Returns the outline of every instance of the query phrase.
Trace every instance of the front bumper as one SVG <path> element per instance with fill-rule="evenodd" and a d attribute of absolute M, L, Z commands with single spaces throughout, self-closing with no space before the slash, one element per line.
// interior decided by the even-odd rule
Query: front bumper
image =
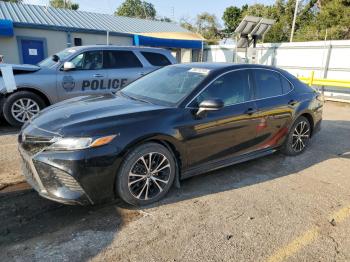
<path fill-rule="evenodd" d="M 114 191 L 115 177 L 117 171 L 121 160 L 116 149 L 108 146 L 99 148 L 76 151 L 57 152 L 49 151 L 43 151 L 39 152 L 34 155 L 31 155 L 19 144 L 19 150 L 22 160 L 22 168 L 23 174 L 28 182 L 41 196 L 54 201 L 66 204 L 77 204 L 84 205 L 95 204 L 115 197 Z"/>

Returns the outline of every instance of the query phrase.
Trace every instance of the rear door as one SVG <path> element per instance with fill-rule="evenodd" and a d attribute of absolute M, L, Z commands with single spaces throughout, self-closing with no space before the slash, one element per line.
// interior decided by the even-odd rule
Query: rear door
<path fill-rule="evenodd" d="M 254 74 L 255 84 L 255 97 L 258 110 L 258 118 L 259 120 L 257 128 L 257 137 L 260 141 L 258 148 L 276 147 L 282 143 L 288 131 L 288 127 L 292 120 L 295 105 L 291 99 L 290 93 L 293 88 L 292 84 L 280 73 L 274 70 L 260 69 L 253 69 Z"/>
<path fill-rule="evenodd" d="M 57 88 L 59 96 L 61 100 L 67 99 L 71 97 L 83 95 L 100 94 L 105 92 L 108 88 L 107 83 L 107 71 L 103 67 L 103 50 L 93 50 L 91 51 L 86 51 L 79 54 L 70 60 L 75 66 L 75 70 L 65 71 L 63 70 L 63 66 L 58 70 L 57 75 Z"/>
<path fill-rule="evenodd" d="M 109 91 L 115 92 L 126 85 L 142 76 L 146 73 L 144 70 L 143 65 L 133 51 L 129 50 L 104 50 L 104 67 L 106 70 L 108 78 L 107 85 Z"/>

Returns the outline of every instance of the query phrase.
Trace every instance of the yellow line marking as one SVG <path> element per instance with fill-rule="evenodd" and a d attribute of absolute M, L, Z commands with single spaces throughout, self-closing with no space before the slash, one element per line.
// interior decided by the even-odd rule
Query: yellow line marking
<path fill-rule="evenodd" d="M 336 223 L 337 222 L 339 223 L 344 221 L 344 220 L 350 216 L 350 206 L 346 207 L 345 207 L 339 210 L 332 214 L 331 219 L 334 219 Z"/>
<path fill-rule="evenodd" d="M 319 234 L 318 229 L 319 228 L 314 227 L 303 234 L 284 247 L 280 249 L 274 254 L 267 259 L 267 262 L 275 262 L 282 261 L 287 258 L 298 252 L 300 249 L 309 244 L 316 239 Z"/>
<path fill-rule="evenodd" d="M 302 235 L 298 237 L 288 244 L 278 250 L 265 261 L 267 262 L 278 262 L 283 261 L 296 253 L 301 249 L 311 243 L 320 235 L 318 227 L 315 226 L 308 230 Z M 347 206 L 333 213 L 330 217 L 329 221 L 333 220 L 337 223 L 341 223 L 350 216 L 350 206 Z"/>

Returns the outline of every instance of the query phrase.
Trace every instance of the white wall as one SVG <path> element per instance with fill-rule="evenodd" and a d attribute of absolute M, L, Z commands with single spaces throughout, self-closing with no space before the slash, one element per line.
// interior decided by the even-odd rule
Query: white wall
<path fill-rule="evenodd" d="M 107 44 L 107 35 L 99 34 L 76 33 L 71 33 L 71 37 L 72 45 L 74 42 L 74 38 L 81 38 L 82 40 L 82 44 L 85 45 L 106 44 Z M 133 41 L 132 37 L 116 36 L 110 35 L 109 38 L 109 44 L 114 45 L 130 46 L 133 45 Z"/>
<path fill-rule="evenodd" d="M 14 28 L 14 37 L 9 38 L 3 37 L 0 38 L 0 54 L 4 55 L 5 63 L 20 63 L 20 52 L 18 48 L 17 39 L 16 37 L 20 36 L 33 37 L 45 38 L 47 42 L 47 52 L 49 56 L 63 49 L 67 48 L 67 40 L 68 40 L 66 32 L 50 30 L 35 29 L 25 28 Z M 85 33 L 71 33 L 71 41 L 73 45 L 74 37 L 82 38 L 83 45 L 106 44 L 106 35 L 99 34 Z M 133 45 L 133 41 L 132 37 L 122 36 L 114 36 L 110 35 L 109 40 L 110 44 L 119 45 L 124 45 L 128 46 Z"/>
<path fill-rule="evenodd" d="M 325 77 L 331 79 L 350 79 L 350 40 L 343 40 L 339 41 L 326 41 L 304 42 L 285 43 L 263 44 L 257 44 L 257 63 L 262 64 L 276 66 L 284 69 L 297 76 L 309 76 L 311 71 L 315 71 L 315 77 Z M 206 49 L 207 53 L 208 61 L 221 62 L 230 62 L 234 61 L 235 50 L 234 46 L 224 47 L 212 46 Z M 244 52 L 238 52 L 238 62 L 244 62 L 245 54 Z M 327 58 L 329 55 L 328 64 L 328 69 L 327 66 Z"/>
<path fill-rule="evenodd" d="M 19 36 L 34 37 L 45 38 L 47 42 L 47 49 L 48 55 L 53 54 L 67 47 L 67 36 L 65 32 L 54 31 L 50 30 L 33 29 L 21 28 L 14 28 L 14 37 L 8 38 L 0 38 L 0 54 L 4 55 L 5 63 L 20 63 L 20 51 L 19 51 L 16 37 Z"/>

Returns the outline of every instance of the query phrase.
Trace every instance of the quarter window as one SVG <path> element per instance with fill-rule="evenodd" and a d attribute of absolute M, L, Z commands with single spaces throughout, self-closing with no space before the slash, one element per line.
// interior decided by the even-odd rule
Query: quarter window
<path fill-rule="evenodd" d="M 105 51 L 105 68 L 110 69 L 132 68 L 139 68 L 143 66 L 135 54 L 131 51 Z"/>
<path fill-rule="evenodd" d="M 283 90 L 283 94 L 289 93 L 293 88 L 291 84 L 286 78 L 281 76 L 280 79 L 281 77 L 282 86 Z"/>
<path fill-rule="evenodd" d="M 256 98 L 259 99 L 277 96 L 283 94 L 283 92 L 280 73 L 279 75 L 278 73 L 272 71 L 264 70 L 255 70 L 256 90 Z"/>
<path fill-rule="evenodd" d="M 95 70 L 102 69 L 103 67 L 103 58 L 102 51 L 89 51 L 78 55 L 70 61 L 75 65 L 76 70 Z"/>
<path fill-rule="evenodd" d="M 197 97 L 192 104 L 191 107 L 198 107 L 201 102 L 208 99 L 220 99 L 224 102 L 224 106 L 226 106 L 244 102 L 250 100 L 249 75 L 246 70 L 238 70 L 240 71 L 231 72 L 226 74 L 222 76 L 217 79 L 211 84 L 201 93 Z"/>
<path fill-rule="evenodd" d="M 151 65 L 156 66 L 166 66 L 171 64 L 167 57 L 162 54 L 158 53 L 146 52 L 141 52 L 141 53 Z"/>

